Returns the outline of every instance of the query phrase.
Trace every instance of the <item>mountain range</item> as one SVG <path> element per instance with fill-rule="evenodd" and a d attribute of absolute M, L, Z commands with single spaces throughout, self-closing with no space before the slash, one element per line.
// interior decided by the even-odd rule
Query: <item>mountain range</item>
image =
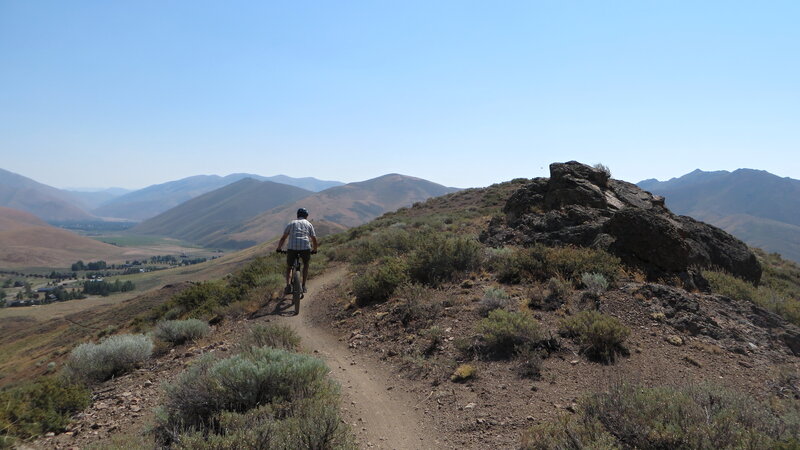
<path fill-rule="evenodd" d="M 346 184 L 312 178 L 266 177 L 251 174 L 201 175 L 151 186 L 131 193 L 116 188 L 97 192 L 66 191 L 54 188 L 0 168 L 0 206 L 26 212 L 50 223 L 98 221 L 100 217 L 142 221 L 132 232 L 173 237 L 211 247 L 238 249 L 275 237 L 300 205 L 308 208 L 318 233 L 322 235 L 362 224 L 386 212 L 457 190 L 421 179 L 397 174 L 391 174 L 365 181 Z M 800 181 L 749 168 L 734 171 L 694 172 L 665 181 L 651 179 L 638 182 L 639 187 L 666 198 L 666 204 L 671 210 L 720 227 L 753 246 L 800 262 Z M 4 245 L 10 245 L 7 235 Z"/>
<path fill-rule="evenodd" d="M 11 206 L 3 212 L 5 216 L 27 219 L 15 222 L 12 235 L 8 233 L 0 243 L 0 264 L 11 266 L 34 266 L 60 263 L 90 257 L 107 257 L 120 250 L 48 225 L 41 218 L 52 223 L 71 222 L 94 222 L 103 218 L 143 220 L 131 230 L 130 234 L 163 236 L 175 238 L 209 247 L 236 249 L 245 248 L 278 236 L 300 206 L 311 210 L 311 219 L 320 237 L 365 223 L 384 213 L 457 190 L 421 179 L 397 174 L 391 174 L 360 182 L 345 184 L 311 178 L 293 179 L 285 176 L 267 177 L 245 174 L 233 174 L 225 177 L 202 175 L 152 186 L 137 191 L 120 194 L 119 189 L 91 193 L 59 190 L 4 170 L 0 175 L 0 200 L 0 207 Z M 89 212 L 85 209 L 109 196 L 116 197 Z M 54 252 L 48 260 L 39 243 L 46 243 Z M 318 192 L 287 184 L 290 183 L 316 189 L 332 186 Z M 29 229 L 20 235 L 25 223 Z M 270 181 L 275 178 L 285 183 Z M 33 237 L 38 233 L 41 239 Z"/>
<path fill-rule="evenodd" d="M 383 213 L 458 190 L 417 178 L 398 174 L 389 174 L 369 180 L 330 188 L 320 192 L 301 196 L 266 210 L 262 210 L 243 220 L 237 220 L 244 214 L 240 214 L 234 222 L 232 215 L 225 217 L 216 211 L 224 211 L 232 198 L 236 198 L 235 202 L 250 202 L 243 199 L 266 195 L 278 196 L 272 185 L 257 185 L 255 179 L 234 189 L 219 190 L 197 199 L 194 205 L 182 205 L 137 226 L 130 232 L 163 235 L 182 238 L 209 247 L 231 248 L 236 249 L 248 247 L 280 235 L 286 223 L 295 217 L 296 210 L 301 207 L 307 208 L 318 235 L 325 235 L 365 223 Z M 206 226 L 211 220 L 207 211 L 212 211 L 215 223 L 222 226 Z M 243 213 L 256 210 L 252 208 L 246 211 L 241 209 Z M 195 224 L 184 227 L 177 224 Z"/>
<path fill-rule="evenodd" d="M 283 184 L 298 187 L 308 191 L 315 192 L 344 184 L 338 181 L 320 180 L 312 177 L 294 178 L 283 175 L 267 177 L 251 174 L 233 174 L 223 177 L 216 175 L 199 175 L 155 185 L 133 191 L 116 188 L 98 190 L 90 192 L 75 190 L 61 190 L 9 171 L 0 169 L 0 206 L 26 211 L 48 222 L 54 223 L 67 222 L 84 222 L 104 220 L 125 220 L 137 222 L 153 217 L 198 196 L 246 178 Z"/>
<path fill-rule="evenodd" d="M 118 197 L 91 211 L 95 215 L 102 217 L 109 217 L 126 219 L 136 221 L 142 221 L 156 216 L 191 199 L 247 178 L 262 181 L 268 181 L 298 187 L 308 191 L 312 191 L 343 184 L 339 182 L 319 180 L 312 178 L 303 178 L 297 179 L 281 175 L 269 177 L 243 173 L 238 173 L 222 177 L 215 175 L 200 175 L 151 186 Z"/>
<path fill-rule="evenodd" d="M 673 211 L 717 226 L 740 238 L 749 245 L 780 254 L 789 259 L 800 261 L 800 180 L 779 177 L 766 171 L 747 169 L 740 169 L 732 172 L 724 171 L 708 172 L 697 170 L 683 176 L 665 181 L 650 179 L 639 182 L 638 186 L 655 194 L 665 197 L 666 205 Z"/>
<path fill-rule="evenodd" d="M 211 235 L 251 218 L 266 210 L 307 197 L 314 192 L 297 187 L 270 181 L 261 181 L 251 178 L 246 178 L 196 197 L 143 222 L 133 228 L 130 233 L 168 236 L 191 242 L 204 244 Z"/>

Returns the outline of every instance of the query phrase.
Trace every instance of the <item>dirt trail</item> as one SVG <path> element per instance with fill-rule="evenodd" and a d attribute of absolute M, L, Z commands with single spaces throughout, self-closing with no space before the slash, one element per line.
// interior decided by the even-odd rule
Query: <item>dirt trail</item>
<path fill-rule="evenodd" d="M 395 449 L 427 449 L 448 448 L 437 439 L 437 434 L 429 420 L 424 417 L 419 408 L 424 399 L 394 388 L 391 381 L 396 375 L 388 373 L 371 362 L 353 354 L 347 346 L 330 333 L 312 324 L 305 312 L 314 307 L 315 293 L 323 292 L 325 286 L 345 275 L 345 268 L 336 268 L 308 282 L 308 292 L 302 301 L 300 315 L 278 319 L 292 325 L 302 340 L 302 344 L 325 360 L 331 370 L 331 374 L 342 387 L 344 416 L 352 426 L 362 448 Z"/>

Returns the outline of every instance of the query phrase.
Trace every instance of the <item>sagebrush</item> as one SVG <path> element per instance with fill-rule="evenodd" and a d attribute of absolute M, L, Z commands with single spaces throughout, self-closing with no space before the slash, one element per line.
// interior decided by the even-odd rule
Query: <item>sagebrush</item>
<path fill-rule="evenodd" d="M 270 443 L 266 448 L 351 448 L 351 441 L 338 413 L 338 387 L 326 377 L 328 370 L 323 362 L 310 356 L 268 347 L 252 347 L 227 359 L 217 360 L 207 357 L 195 364 L 166 387 L 164 404 L 158 414 L 157 437 L 164 444 L 176 443 L 179 448 L 260 448 L 264 442 Z M 261 443 L 251 447 L 248 443 Z"/>
<path fill-rule="evenodd" d="M 5 448 L 4 445 L 12 445 L 15 438 L 26 439 L 38 436 L 48 432 L 59 432 L 64 431 L 72 416 L 87 407 L 91 401 L 91 392 L 84 386 L 56 376 L 45 376 L 11 388 L 0 391 L 0 448 Z"/>
<path fill-rule="evenodd" d="M 87 343 L 81 344 L 71 351 L 64 367 L 64 374 L 68 379 L 81 382 L 96 382 L 103 381 L 130 371 L 148 359 L 152 355 L 153 343 L 149 337 L 144 335 L 132 335 L 127 334 L 110 336 L 99 343 Z"/>
<path fill-rule="evenodd" d="M 617 355 L 626 353 L 624 343 L 630 333 L 630 329 L 623 325 L 618 319 L 601 313 L 597 311 L 583 311 L 575 315 L 561 320 L 561 333 L 566 336 L 574 338 L 585 354 L 591 358 L 604 362 L 613 362 Z"/>
<path fill-rule="evenodd" d="M 489 312 L 488 317 L 481 320 L 476 327 L 476 332 L 480 340 L 479 352 L 504 357 L 508 357 L 524 349 L 532 349 L 538 346 L 544 337 L 540 324 L 533 316 L 525 312 L 516 312 L 497 309 Z"/>
<path fill-rule="evenodd" d="M 796 449 L 800 444 L 800 410 L 796 402 L 784 402 L 778 409 L 742 394 L 733 393 L 719 386 L 699 385 L 684 387 L 660 387 L 650 388 L 620 382 L 601 392 L 590 395 L 580 400 L 576 416 L 562 418 L 561 422 L 532 427 L 523 436 L 523 449 L 562 448 L 566 449 L 593 448 L 692 449 Z"/>
<path fill-rule="evenodd" d="M 251 327 L 241 343 L 242 349 L 247 349 L 251 347 L 268 347 L 287 350 L 293 350 L 297 348 L 300 342 L 300 338 L 293 328 L 284 324 L 269 324 L 263 325 L 259 324 Z"/>
<path fill-rule="evenodd" d="M 194 341 L 208 335 L 211 330 L 209 326 L 206 322 L 196 319 L 188 319 L 186 320 L 168 320 L 157 323 L 153 331 L 153 335 L 155 338 L 173 345 L 179 345 L 189 341 Z"/>

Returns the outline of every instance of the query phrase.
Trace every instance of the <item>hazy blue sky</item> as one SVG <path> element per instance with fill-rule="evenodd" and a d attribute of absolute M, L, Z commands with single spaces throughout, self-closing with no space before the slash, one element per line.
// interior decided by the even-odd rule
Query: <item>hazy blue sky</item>
<path fill-rule="evenodd" d="M 197 174 L 249 173 L 357 181 L 396 171 L 457 187 L 482 186 L 514 178 L 544 176 L 549 162 L 572 160 L 609 165 L 615 177 L 631 181 L 678 176 L 697 168 L 705 170 L 754 168 L 800 179 L 800 3 L 796 1 L 481 1 L 186 1 L 0 1 L 0 166 L 50 185 L 142 187 Z"/>

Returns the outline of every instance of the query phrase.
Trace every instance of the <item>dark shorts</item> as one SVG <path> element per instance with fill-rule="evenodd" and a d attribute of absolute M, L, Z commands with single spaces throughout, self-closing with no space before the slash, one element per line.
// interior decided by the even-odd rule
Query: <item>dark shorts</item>
<path fill-rule="evenodd" d="M 311 254 L 311 250 L 287 250 L 287 265 L 292 266 L 298 256 L 302 259 L 303 265 L 308 266 L 310 259 Z"/>

